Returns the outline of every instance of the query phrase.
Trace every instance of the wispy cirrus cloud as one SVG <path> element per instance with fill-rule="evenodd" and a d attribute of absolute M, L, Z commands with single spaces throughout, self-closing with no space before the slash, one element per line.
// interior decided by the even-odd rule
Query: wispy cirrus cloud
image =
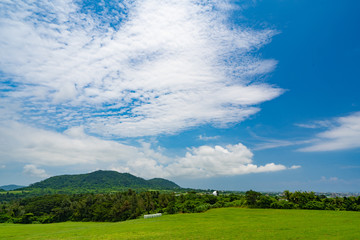
<path fill-rule="evenodd" d="M 313 142 L 310 146 L 299 149 L 299 151 L 308 152 L 332 151 L 359 148 L 360 148 L 360 112 L 356 112 L 347 116 L 337 118 L 327 121 L 332 123 L 328 125 L 328 129 L 316 135 L 316 137 Z"/>
<path fill-rule="evenodd" d="M 220 136 L 213 136 L 199 135 L 198 138 L 200 140 L 207 141 L 219 139 Z"/>
<path fill-rule="evenodd" d="M 308 144 L 314 141 L 315 140 L 308 140 L 288 139 L 277 139 L 260 136 L 250 130 L 249 132 L 252 137 L 257 140 L 257 143 L 253 145 L 251 149 L 255 151 L 271 149 L 285 147 Z M 307 124 L 306 127 L 308 126 Z"/>
<path fill-rule="evenodd" d="M 339 180 L 339 178 L 337 177 L 331 177 L 327 178 L 324 176 L 322 176 L 320 181 L 325 182 L 338 182 Z"/>
<path fill-rule="evenodd" d="M 256 144 L 253 148 L 253 150 L 263 150 L 276 148 L 297 145 L 298 143 L 294 141 L 283 140 L 273 139 L 262 139 L 263 142 L 261 143 Z"/>
<path fill-rule="evenodd" d="M 129 145 L 112 139 L 131 137 L 156 136 L 160 134 L 172 134 L 194 127 L 206 124 L 221 127 L 240 122 L 261 110 L 258 104 L 278 97 L 284 90 L 256 79 L 276 68 L 277 61 L 270 59 L 264 60 L 256 57 L 256 50 L 269 42 L 276 31 L 270 29 L 256 30 L 231 24 L 228 20 L 228 15 L 234 8 L 230 1 L 222 0 L 200 1 L 187 0 L 181 1 L 165 0 L 160 3 L 156 0 L 106 1 L 101 2 L 61 0 L 50 1 L 42 0 L 34 2 L 5 0 L 0 3 L 0 138 L 0 154 L 4 163 L 20 162 L 25 165 L 25 172 L 45 176 L 47 167 L 60 166 L 82 166 L 86 168 L 117 169 L 145 177 L 191 176 L 200 178 L 207 177 L 277 171 L 290 169 L 282 165 L 271 163 L 260 166 L 253 163 L 251 151 L 241 144 L 224 146 L 204 146 L 197 148 L 189 148 L 185 156 L 168 157 L 160 149 L 154 150 L 149 144 Z"/>
<path fill-rule="evenodd" d="M 226 22 L 228 13 L 232 8 L 228 1 L 185 1 L 166 0 L 159 4 L 156 0 L 134 1 L 125 1 L 113 7 L 109 2 L 99 7 L 85 6 L 73 1 L 40 1 L 34 2 L 9 0 L 0 2 L 0 46 L 1 56 L 0 61 L 2 110 L 11 119 L 17 119 L 28 124 L 44 128 L 51 128 L 57 131 L 82 125 L 86 131 L 102 136 L 134 137 L 163 134 L 171 134 L 192 127 L 209 123 L 222 128 L 230 123 L 239 122 L 260 110 L 258 104 L 273 99 L 281 94 L 282 90 L 266 83 L 256 82 L 256 77 L 273 70 L 276 64 L 276 60 L 261 60 L 254 56 L 253 51 L 269 42 L 275 31 L 268 29 L 257 31 L 232 25 Z M 98 13 L 93 9 L 102 9 Z"/>
<path fill-rule="evenodd" d="M 328 128 L 333 126 L 333 123 L 331 121 L 327 120 L 323 121 L 316 121 L 309 123 L 304 124 L 304 123 L 295 124 L 295 126 L 303 128 L 315 129 L 320 128 Z"/>

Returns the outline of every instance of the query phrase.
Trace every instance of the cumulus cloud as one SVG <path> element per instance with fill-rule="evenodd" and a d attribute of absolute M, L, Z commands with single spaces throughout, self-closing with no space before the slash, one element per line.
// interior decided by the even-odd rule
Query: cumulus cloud
<path fill-rule="evenodd" d="M 155 160 L 150 161 L 142 160 L 129 162 L 125 170 L 132 172 L 136 172 L 140 175 L 153 169 L 164 177 L 175 177 L 198 178 L 206 178 L 220 176 L 229 176 L 256 173 L 281 171 L 283 170 L 300 168 L 300 166 L 293 166 L 289 168 L 281 164 L 269 163 L 262 166 L 255 165 L 252 160 L 253 154 L 247 147 L 240 143 L 235 145 L 227 145 L 226 147 L 218 146 L 213 147 L 204 145 L 197 148 L 189 148 L 184 157 L 177 157 L 171 160 L 170 164 L 157 164 Z M 123 171 L 125 168 L 115 168 L 113 169 Z M 143 171 L 139 171 L 140 168 Z"/>
<path fill-rule="evenodd" d="M 298 168 L 298 166 L 287 167 L 279 164 L 271 163 L 260 166 L 253 163 L 253 153 L 245 146 L 241 144 L 223 146 L 203 146 L 196 148 L 189 148 L 185 156 L 169 157 L 164 154 L 161 149 L 155 149 L 148 143 L 143 142 L 137 147 L 131 146 L 110 140 L 105 140 L 86 134 L 82 127 L 74 127 L 61 133 L 38 129 L 18 123 L 13 123 L 0 126 L 0 155 L 12 162 L 20 162 L 26 164 L 23 172 L 36 176 L 43 177 L 47 176 L 46 172 L 38 167 L 69 166 L 82 166 L 86 169 L 92 168 L 109 169 L 117 170 L 121 172 L 128 172 L 145 178 L 158 177 L 169 177 L 173 178 L 180 177 L 205 178 L 209 177 L 248 174 L 252 173 L 271 172 Z"/>
<path fill-rule="evenodd" d="M 27 165 L 25 165 L 24 168 L 23 173 L 28 174 L 33 177 L 46 178 L 50 176 L 46 173 L 46 171 L 45 170 L 37 168 L 35 165 L 29 164 Z"/>
<path fill-rule="evenodd" d="M 156 0 L 128 1 L 113 5 L 111 10 L 104 5 L 100 7 L 82 6 L 72 1 L 51 1 L 43 0 L 34 2 L 9 0 L 0 2 L 0 43 L 1 99 L 0 107 L 10 117 L 34 126 L 61 130 L 81 125 L 89 132 L 103 136 L 135 137 L 161 134 L 165 133 L 170 134 L 192 127 L 204 124 L 212 124 L 219 127 L 226 127 L 229 123 L 240 122 L 260 110 L 259 104 L 279 96 L 282 90 L 268 84 L 255 81 L 257 77 L 273 70 L 276 64 L 275 60 L 262 60 L 252 55 L 255 50 L 269 42 L 275 31 L 268 29 L 257 31 L 228 24 L 227 17 L 233 6 L 224 0 L 201 1 L 185 0 L 165 0 L 160 3 Z M 101 12 L 92 11 L 101 8 Z"/>
<path fill-rule="evenodd" d="M 171 163 L 167 165 L 156 165 L 156 161 L 144 161 L 144 160 L 137 162 L 129 162 L 127 169 L 128 170 L 138 171 L 140 166 L 143 170 L 148 171 L 154 168 L 161 171 L 163 177 L 170 177 L 205 178 L 219 176 L 241 175 L 245 174 L 267 172 L 274 172 L 289 169 L 285 166 L 280 164 L 269 163 L 263 166 L 254 165 L 252 160 L 253 154 L 250 150 L 240 143 L 236 145 L 227 145 L 226 147 L 218 146 L 213 147 L 209 146 L 203 146 L 196 148 L 190 148 L 184 157 L 179 157 L 172 159 Z M 300 167 L 298 166 L 294 166 L 290 168 L 293 169 Z"/>
<path fill-rule="evenodd" d="M 332 123 L 328 129 L 318 134 L 314 140 L 312 145 L 310 146 L 299 149 L 299 151 L 309 152 L 330 151 L 349 149 L 358 148 L 360 147 L 360 112 L 357 112 L 350 115 L 344 117 L 340 117 L 332 120 Z"/>

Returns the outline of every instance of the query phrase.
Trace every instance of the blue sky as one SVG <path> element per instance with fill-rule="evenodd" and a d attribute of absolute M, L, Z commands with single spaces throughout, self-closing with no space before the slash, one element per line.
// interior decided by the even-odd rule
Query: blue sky
<path fill-rule="evenodd" d="M 359 72 L 360 60 L 359 2 L 355 1 L 282 1 L 170 0 L 118 1 L 39 1 L 35 2 L 7 0 L 0 3 L 0 184 L 29 184 L 54 175 L 84 173 L 100 169 L 128 172 L 145 178 L 162 177 L 173 180 L 184 187 L 236 190 L 281 191 L 285 190 L 358 192 L 360 188 L 360 91 Z"/>

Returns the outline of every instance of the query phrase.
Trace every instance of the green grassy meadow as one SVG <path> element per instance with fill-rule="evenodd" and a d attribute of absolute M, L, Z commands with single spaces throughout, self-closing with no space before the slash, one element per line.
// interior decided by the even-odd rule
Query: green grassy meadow
<path fill-rule="evenodd" d="M 20 194 L 26 192 L 31 192 L 29 191 L 23 191 L 17 190 L 19 191 L 15 190 L 12 190 L 14 191 L 8 191 L 0 192 L 0 194 L 7 194 L 8 192 L 12 194 Z"/>
<path fill-rule="evenodd" d="M 169 240 L 176 239 L 360 239 L 360 212 L 302 210 L 251 209 L 243 208 L 223 208 L 221 209 L 213 209 L 204 213 L 167 215 L 161 217 L 149 219 L 142 219 L 113 223 L 96 223 L 72 222 L 48 224 L 32 224 L 28 225 L 12 224 L 0 224 L 0 239 L 165 239 Z"/>

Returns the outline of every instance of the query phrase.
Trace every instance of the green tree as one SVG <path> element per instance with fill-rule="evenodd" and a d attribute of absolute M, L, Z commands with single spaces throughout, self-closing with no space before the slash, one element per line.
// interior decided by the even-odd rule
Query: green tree
<path fill-rule="evenodd" d="M 258 199 L 259 199 L 262 194 L 260 192 L 252 191 L 254 190 L 250 190 L 245 193 L 245 197 L 248 205 L 251 206 L 256 206 L 256 203 Z"/>

